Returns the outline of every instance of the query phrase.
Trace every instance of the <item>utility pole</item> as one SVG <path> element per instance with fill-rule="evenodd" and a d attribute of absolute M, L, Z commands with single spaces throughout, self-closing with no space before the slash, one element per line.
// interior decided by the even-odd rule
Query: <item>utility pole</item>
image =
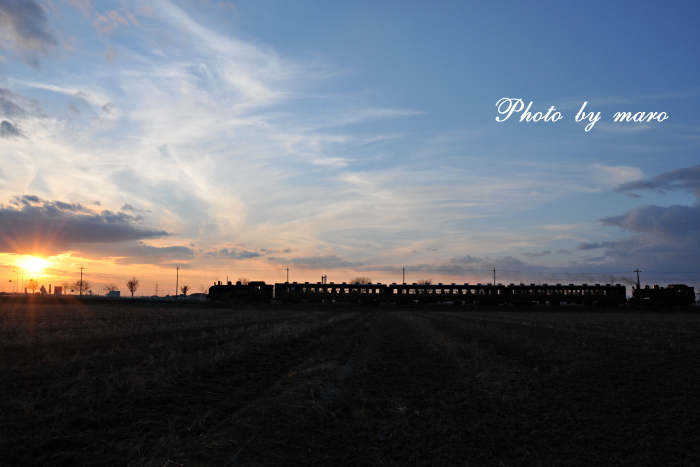
<path fill-rule="evenodd" d="M 156 286 L 155 295 L 158 296 L 158 284 L 156 284 Z"/>
<path fill-rule="evenodd" d="M 494 266 L 493 273 L 493 285 L 496 285 L 496 269 Z"/>
<path fill-rule="evenodd" d="M 405 268 L 406 267 L 402 268 L 403 273 L 402 276 L 402 284 L 406 285 L 405 278 Z"/>
<path fill-rule="evenodd" d="M 176 300 L 178 299 L 178 295 L 179 277 L 179 266 L 177 266 L 176 271 L 176 291 L 175 298 Z"/>
<path fill-rule="evenodd" d="M 84 267 L 81 266 L 80 269 L 80 286 L 79 295 L 82 296 L 83 288 L 83 271 Z"/>
<path fill-rule="evenodd" d="M 639 273 L 641 272 L 638 268 L 632 272 L 636 272 L 637 274 L 637 290 L 641 289 L 640 288 L 640 282 Z"/>
<path fill-rule="evenodd" d="M 289 280 L 289 268 L 286 268 L 286 274 L 287 276 L 286 281 L 288 284 Z"/>

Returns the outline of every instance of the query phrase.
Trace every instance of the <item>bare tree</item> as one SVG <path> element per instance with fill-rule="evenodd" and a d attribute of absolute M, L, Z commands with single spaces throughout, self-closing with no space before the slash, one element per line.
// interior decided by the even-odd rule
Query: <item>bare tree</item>
<path fill-rule="evenodd" d="M 135 292 L 139 287 L 139 282 L 134 276 L 133 278 L 129 280 L 126 284 L 128 289 L 131 293 L 132 299 L 133 297 Z"/>
<path fill-rule="evenodd" d="M 432 283 L 432 279 L 430 278 L 426 278 L 428 279 L 422 279 L 418 280 L 417 284 L 422 285 L 431 285 Z"/>
<path fill-rule="evenodd" d="M 26 283 L 26 287 L 34 293 L 40 286 L 39 282 L 32 278 L 33 279 L 29 279 Z"/>
<path fill-rule="evenodd" d="M 239 277 L 237 280 L 237 282 L 240 282 L 240 285 L 249 285 L 249 279 L 244 277 Z"/>
<path fill-rule="evenodd" d="M 89 281 L 83 280 L 82 282 L 78 280 L 70 286 L 72 287 L 72 288 L 77 290 L 81 295 L 83 294 L 87 294 L 88 290 L 90 289 L 92 285 Z"/>
<path fill-rule="evenodd" d="M 71 282 L 67 281 L 63 281 L 61 284 L 62 288 L 62 292 L 63 294 L 67 294 L 70 293 L 71 288 L 72 290 L 73 285 Z"/>
<path fill-rule="evenodd" d="M 188 285 L 183 285 L 185 286 L 180 287 L 180 288 L 186 299 L 187 292 L 192 288 Z"/>
<path fill-rule="evenodd" d="M 209 287 L 205 285 L 200 285 L 198 288 L 199 293 L 208 294 L 209 290 Z"/>
<path fill-rule="evenodd" d="M 117 291 L 118 290 L 118 286 L 115 284 L 112 283 L 101 286 L 103 287 L 101 288 L 108 294 L 113 291 Z"/>
<path fill-rule="evenodd" d="M 352 284 L 368 284 L 372 281 L 370 277 L 364 276 L 358 276 L 358 277 L 351 279 L 350 282 Z"/>

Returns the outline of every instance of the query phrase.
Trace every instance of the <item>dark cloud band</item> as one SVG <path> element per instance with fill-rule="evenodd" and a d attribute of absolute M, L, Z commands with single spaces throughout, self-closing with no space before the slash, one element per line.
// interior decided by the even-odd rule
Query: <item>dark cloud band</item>
<path fill-rule="evenodd" d="M 9 39 L 7 46 L 20 55 L 26 63 L 36 68 L 39 66 L 37 52 L 46 55 L 50 49 L 56 46 L 57 42 L 48 25 L 46 13 L 43 7 L 33 0 L 0 0 L 0 28 L 2 32 L 0 39 Z"/>
<path fill-rule="evenodd" d="M 0 205 L 0 252 L 29 253 L 36 252 L 51 253 L 65 250 L 68 246 L 89 243 L 107 243 L 156 238 L 168 235 L 165 231 L 146 228 L 140 224 L 141 219 L 123 212 L 97 211 L 76 203 L 44 200 L 36 196 L 26 195 L 21 197 L 16 197 L 8 204 Z"/>

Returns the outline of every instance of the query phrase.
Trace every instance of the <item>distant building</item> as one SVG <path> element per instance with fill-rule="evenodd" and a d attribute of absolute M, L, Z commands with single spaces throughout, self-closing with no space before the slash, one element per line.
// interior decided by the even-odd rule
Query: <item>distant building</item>
<path fill-rule="evenodd" d="M 42 285 L 40 288 L 40 293 L 43 295 L 48 295 L 48 293 L 45 287 Z"/>
<path fill-rule="evenodd" d="M 56 286 L 54 289 L 54 294 L 57 295 L 63 295 L 62 286 Z"/>
<path fill-rule="evenodd" d="M 107 295 L 107 297 L 112 298 L 120 298 L 120 291 L 116 290 L 114 291 L 109 291 Z"/>

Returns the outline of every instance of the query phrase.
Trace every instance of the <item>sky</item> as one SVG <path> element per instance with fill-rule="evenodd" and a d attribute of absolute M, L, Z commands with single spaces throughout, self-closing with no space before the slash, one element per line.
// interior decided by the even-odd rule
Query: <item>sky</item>
<path fill-rule="evenodd" d="M 126 280 L 137 277 L 143 295 L 175 293 L 176 280 L 200 292 L 215 281 L 242 278 L 272 282 L 289 281 L 348 281 L 359 275 L 384 283 L 419 280 L 450 283 L 492 282 L 495 267 L 498 283 L 635 283 L 637 267 L 643 284 L 684 283 L 700 287 L 700 157 L 700 5 L 695 1 L 526 2 L 308 1 L 120 0 L 0 0 L 0 278 L 0 291 L 11 292 L 22 277 L 53 285 L 76 281 L 82 269 L 95 294 L 111 283 L 126 293 Z M 613 121 L 616 112 L 627 112 L 638 121 Z M 562 118 L 539 119 L 548 112 Z"/>

